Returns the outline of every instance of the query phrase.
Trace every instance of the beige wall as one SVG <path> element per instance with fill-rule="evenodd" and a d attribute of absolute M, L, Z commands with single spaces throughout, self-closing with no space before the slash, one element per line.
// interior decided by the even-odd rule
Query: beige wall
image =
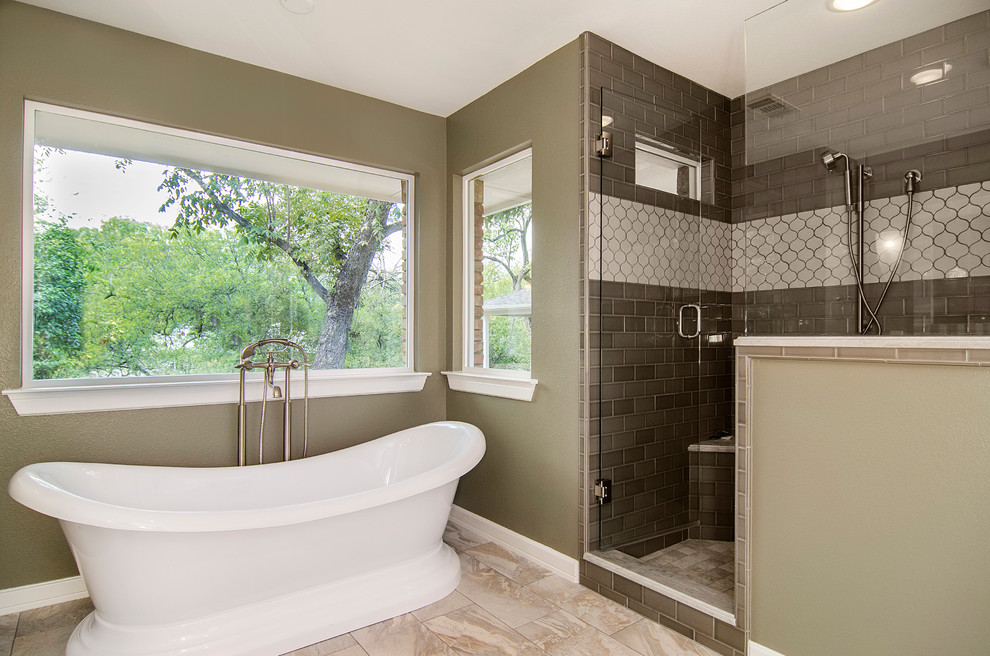
<path fill-rule="evenodd" d="M 936 365 L 758 360 L 753 364 L 752 487 L 752 640 L 788 656 L 937 654 L 986 655 L 990 639 L 990 438 L 990 368 Z"/>
<path fill-rule="evenodd" d="M 418 278 L 416 369 L 433 373 L 422 393 L 318 400 L 312 402 L 310 426 L 315 451 L 322 452 L 364 441 L 399 428 L 445 418 L 445 383 L 439 374 L 447 352 L 447 300 L 441 291 L 448 286 L 444 119 L 300 79 L 7 0 L 0 0 L 0 282 L 0 389 L 19 387 L 21 247 L 21 148 L 24 99 L 43 101 L 231 137 L 418 174 Z M 76 460 L 148 464 L 217 465 L 232 463 L 235 452 L 234 405 L 19 418 L 5 397 L 0 400 L 0 487 L 20 466 L 44 460 Z M 56 522 L 19 506 L 4 494 L 0 495 L 0 589 L 75 575 L 75 568 Z"/>
<path fill-rule="evenodd" d="M 475 101 L 448 118 L 447 163 L 450 174 L 450 243 L 451 347 L 452 367 L 460 364 L 461 334 L 460 186 L 457 177 L 529 143 L 533 150 L 533 377 L 539 380 L 532 403 L 458 392 L 447 392 L 447 418 L 473 422 L 485 432 L 489 451 L 479 466 L 462 480 L 455 502 L 463 507 L 563 553 L 578 557 L 579 497 L 579 289 L 580 60 L 578 42 L 574 41 Z"/>

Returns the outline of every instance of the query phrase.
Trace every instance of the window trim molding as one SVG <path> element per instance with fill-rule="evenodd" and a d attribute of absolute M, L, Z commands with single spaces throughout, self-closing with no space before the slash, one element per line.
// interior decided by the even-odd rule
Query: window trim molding
<path fill-rule="evenodd" d="M 175 377 L 182 380 L 164 380 L 160 377 L 147 381 L 85 379 L 87 384 L 80 384 L 76 381 L 43 381 L 67 384 L 25 387 L 2 391 L 20 416 L 26 416 L 225 404 L 236 404 L 239 398 L 239 381 L 235 378 L 202 376 Z M 339 375 L 335 372 L 310 374 L 309 398 L 317 398 L 411 392 L 422 391 L 430 372 L 401 372 L 385 369 L 373 369 Z M 256 376 L 245 385 L 247 402 L 261 402 L 262 380 Z M 304 382 L 301 374 L 294 372 L 292 382 L 293 390 L 302 390 Z M 303 394 L 294 392 L 294 400 L 300 401 Z"/>
<path fill-rule="evenodd" d="M 510 376 L 508 371 L 473 368 L 472 370 L 452 371 L 445 371 L 441 372 L 447 379 L 448 384 L 451 390 L 499 397 L 531 402 L 538 380 L 529 378 L 529 372 L 519 372 L 525 376 Z"/>
<path fill-rule="evenodd" d="M 470 197 L 469 190 L 472 181 L 491 172 L 513 164 L 527 158 L 532 158 L 533 152 L 532 146 L 528 146 L 492 163 L 460 176 L 461 220 L 462 237 L 461 244 L 462 256 L 461 295 L 462 308 L 461 317 L 461 337 L 460 370 L 440 372 L 447 378 L 449 389 L 526 401 L 531 401 L 538 380 L 531 378 L 531 371 L 507 370 L 472 366 L 474 341 L 473 333 L 474 283 L 474 250 L 473 201 Z"/>
<path fill-rule="evenodd" d="M 313 154 L 142 121 L 25 99 L 22 155 L 21 324 L 21 387 L 0 392 L 10 399 L 19 415 L 32 415 L 234 403 L 238 402 L 238 374 L 231 369 L 231 373 L 148 377 L 33 380 L 34 171 L 35 113 L 41 111 L 233 147 L 378 175 L 386 174 L 407 183 L 405 270 L 406 320 L 405 367 L 316 371 L 309 373 L 310 394 L 312 398 L 421 391 L 430 372 L 415 372 L 416 219 L 418 214 L 414 174 L 362 165 Z M 292 382 L 301 386 L 304 378 L 296 372 Z M 249 399 L 261 400 L 260 392 L 248 392 Z"/>

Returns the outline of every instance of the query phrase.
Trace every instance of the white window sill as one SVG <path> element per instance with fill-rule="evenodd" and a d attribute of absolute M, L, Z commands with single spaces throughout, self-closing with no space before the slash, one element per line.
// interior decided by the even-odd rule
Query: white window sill
<path fill-rule="evenodd" d="M 36 385 L 3 391 L 20 416 L 56 414 L 237 403 L 239 399 L 239 384 L 237 379 L 226 376 L 214 379 L 156 380 L 151 381 L 103 383 L 76 382 L 49 386 Z M 309 374 L 309 398 L 414 392 L 422 391 L 429 373 L 419 372 L 371 371 L 367 372 L 327 373 Z M 260 401 L 262 397 L 262 385 L 258 376 L 248 380 L 246 394 L 248 402 Z M 291 382 L 291 400 L 302 401 L 304 388 L 302 374 L 295 373 Z M 283 386 L 284 376 L 276 375 L 276 384 Z"/>
<path fill-rule="evenodd" d="M 457 372 L 447 371 L 441 373 L 447 377 L 448 384 L 451 390 L 494 396 L 531 402 L 538 381 L 534 379 L 508 375 L 501 375 L 493 373 L 478 373 L 461 371 Z"/>

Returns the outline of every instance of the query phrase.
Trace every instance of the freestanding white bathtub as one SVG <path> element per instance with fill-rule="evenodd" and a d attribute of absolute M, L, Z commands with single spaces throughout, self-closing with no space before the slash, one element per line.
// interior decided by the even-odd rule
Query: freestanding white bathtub
<path fill-rule="evenodd" d="M 57 462 L 31 465 L 18 471 L 9 484 L 9 495 L 26 506 L 59 519 L 96 608 L 76 629 L 68 642 L 67 656 L 277 655 L 433 603 L 453 591 L 460 579 L 459 559 L 441 540 L 459 477 L 478 464 L 486 448 L 481 430 L 460 422 L 438 422 L 406 430 L 334 453 L 294 461 L 237 468 L 176 468 Z"/>

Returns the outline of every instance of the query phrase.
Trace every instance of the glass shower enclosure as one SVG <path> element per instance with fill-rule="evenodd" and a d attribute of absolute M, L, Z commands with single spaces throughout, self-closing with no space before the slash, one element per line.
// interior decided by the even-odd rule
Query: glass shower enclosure
<path fill-rule="evenodd" d="M 672 105 L 652 103 L 603 88 L 594 109 L 601 126 L 590 204 L 591 314 L 597 341 L 592 377 L 593 430 L 599 439 L 597 493 L 599 498 L 597 544 L 590 545 L 602 558 L 731 613 L 733 582 L 732 548 L 734 507 L 732 421 L 731 303 L 728 210 L 728 135 L 715 118 Z M 710 571 L 688 566 L 702 561 L 711 565 Z M 709 450 L 717 441 L 722 451 Z"/>

